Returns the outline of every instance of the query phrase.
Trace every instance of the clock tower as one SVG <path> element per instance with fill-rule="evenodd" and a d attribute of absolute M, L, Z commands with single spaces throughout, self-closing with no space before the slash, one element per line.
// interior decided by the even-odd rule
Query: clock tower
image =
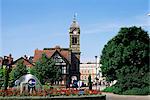
<path fill-rule="evenodd" d="M 78 22 L 76 20 L 76 15 L 74 15 L 73 21 L 71 25 L 69 30 L 70 38 L 70 48 L 72 51 L 72 53 L 74 53 L 76 57 L 80 60 L 80 28 Z"/>

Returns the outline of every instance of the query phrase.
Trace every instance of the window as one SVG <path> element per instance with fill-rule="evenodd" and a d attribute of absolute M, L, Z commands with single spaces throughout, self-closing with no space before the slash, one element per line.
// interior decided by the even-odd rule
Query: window
<path fill-rule="evenodd" d="M 66 74 L 66 66 L 62 66 L 62 74 Z"/>
<path fill-rule="evenodd" d="M 85 73 L 83 71 L 83 69 L 81 73 Z"/>
<path fill-rule="evenodd" d="M 83 75 L 82 77 L 82 81 L 84 79 Z"/>
<path fill-rule="evenodd" d="M 73 45 L 77 44 L 77 37 L 72 37 L 72 43 Z"/>
<path fill-rule="evenodd" d="M 65 61 L 63 59 L 59 54 L 55 54 L 53 58 L 55 62 L 55 65 L 66 65 Z"/>

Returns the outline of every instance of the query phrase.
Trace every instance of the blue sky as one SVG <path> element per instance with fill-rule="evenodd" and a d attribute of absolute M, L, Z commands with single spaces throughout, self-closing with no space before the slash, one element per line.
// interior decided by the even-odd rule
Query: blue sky
<path fill-rule="evenodd" d="M 150 10 L 148 9 L 149 4 L 149 0 L 1 0 L 1 4 L 0 13 L 1 13 L 0 20 L 0 26 L 1 32 L 0 37 L 0 56 L 8 55 L 10 52 L 15 59 L 25 55 L 32 56 L 34 55 L 34 50 L 38 48 L 39 49 L 55 47 L 56 45 L 60 45 L 62 47 L 69 47 L 69 35 L 68 30 L 72 22 L 74 13 L 78 13 L 77 20 L 81 29 L 81 38 L 80 36 L 81 42 L 81 62 L 94 61 L 94 55 L 100 56 L 102 50 L 104 46 L 110 39 L 116 35 L 120 27 L 132 26 L 134 25 L 143 27 L 147 32 L 150 28 L 149 22 L 148 24 L 149 19 L 147 15 Z"/>

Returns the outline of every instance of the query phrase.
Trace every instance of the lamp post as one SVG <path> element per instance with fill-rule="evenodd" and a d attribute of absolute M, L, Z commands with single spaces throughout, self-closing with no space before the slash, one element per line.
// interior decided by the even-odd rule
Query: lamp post
<path fill-rule="evenodd" d="M 95 61 L 96 59 L 95 63 L 96 69 L 96 91 L 97 89 L 97 56 L 95 56 Z"/>

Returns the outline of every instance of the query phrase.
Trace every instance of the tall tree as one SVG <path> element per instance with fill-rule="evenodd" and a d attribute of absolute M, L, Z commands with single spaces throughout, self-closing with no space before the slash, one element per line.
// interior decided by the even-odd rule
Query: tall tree
<path fill-rule="evenodd" d="M 90 76 L 89 74 L 88 79 L 89 90 L 92 90 L 92 86 L 91 75 Z"/>
<path fill-rule="evenodd" d="M 52 84 L 56 81 L 59 81 L 61 76 L 61 72 L 60 68 L 55 66 L 55 62 L 50 58 L 49 58 L 44 54 L 42 54 L 42 56 L 40 60 L 36 62 L 34 67 L 31 69 L 31 73 L 35 75 L 37 78 L 38 76 L 38 78 L 42 84 L 46 84 L 44 83 L 49 82 Z"/>
<path fill-rule="evenodd" d="M 148 77 L 149 75 L 149 59 L 150 51 L 149 53 L 150 48 L 149 47 L 150 39 L 147 32 L 140 28 L 134 26 L 134 27 L 125 28 L 121 28 L 117 36 L 116 36 L 109 41 L 104 47 L 102 51 L 101 59 L 100 63 L 102 64 L 102 68 L 101 66 L 103 76 L 109 81 L 117 80 L 117 82 L 115 86 L 118 88 L 118 92 L 116 93 L 121 93 L 125 91 L 130 90 L 134 88 L 142 88 L 150 86 L 150 82 Z"/>
<path fill-rule="evenodd" d="M 10 75 L 10 83 L 9 81 L 11 87 L 12 86 L 13 86 L 15 81 L 22 76 L 26 74 L 27 74 L 28 70 L 27 69 L 25 64 L 24 66 L 23 60 L 19 61 L 18 61 L 16 66 L 13 68 L 12 67 L 12 72 L 11 70 L 9 77 Z"/>
<path fill-rule="evenodd" d="M 4 73 L 5 69 L 4 68 L 0 68 L 0 89 L 4 83 Z"/>

